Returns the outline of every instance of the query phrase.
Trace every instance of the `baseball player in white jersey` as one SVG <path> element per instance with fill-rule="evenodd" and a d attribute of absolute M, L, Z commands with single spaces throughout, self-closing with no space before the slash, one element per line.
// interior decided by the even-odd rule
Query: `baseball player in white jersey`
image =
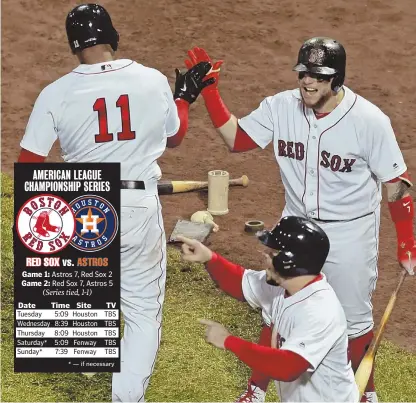
<path fill-rule="evenodd" d="M 413 228 L 414 207 L 412 199 L 407 190 L 411 183 L 404 160 L 388 117 L 377 107 L 345 86 L 346 51 L 338 41 L 329 38 L 317 37 L 306 41 L 300 49 L 294 71 L 298 72 L 298 88 L 267 97 L 255 111 L 240 119 L 231 114 L 221 99 L 218 89 L 219 72 L 222 61 L 213 63 L 213 72 L 206 77 L 217 79 L 215 83 L 205 88 L 202 93 L 211 120 L 232 152 L 241 152 L 264 147 L 272 143 L 284 186 L 286 203 L 281 216 L 296 215 L 310 218 L 320 224 L 330 238 L 331 248 L 323 271 L 337 294 L 345 311 L 348 324 L 349 346 L 353 370 L 357 369 L 361 360 L 373 337 L 373 324 L 371 297 L 376 285 L 378 275 L 377 266 L 382 183 L 386 184 L 390 213 L 396 227 L 397 239 L 397 256 L 400 264 L 412 274 L 416 263 L 416 250 Z M 241 401 L 263 401 L 268 382 L 260 373 L 253 372 L 247 391 L 241 397 Z M 189 60 L 185 62 L 188 68 L 202 61 L 212 61 L 201 47 L 188 51 Z M 372 375 L 362 401 L 377 401 Z M 269 333 L 266 327 L 260 337 L 260 343 L 269 344 Z"/>
<path fill-rule="evenodd" d="M 200 82 L 211 66 L 205 62 L 183 74 L 177 71 L 175 101 L 166 77 L 158 71 L 144 66 L 132 60 L 115 58 L 119 37 L 106 10 L 97 4 L 86 4 L 75 7 L 67 16 L 66 25 L 68 40 L 73 53 L 78 57 L 80 65 L 71 72 L 43 89 L 36 101 L 23 138 L 20 144 L 22 148 L 18 162 L 43 162 L 55 141 L 59 140 L 65 162 L 121 162 L 121 308 L 125 323 L 124 333 L 121 343 L 121 372 L 113 374 L 112 401 L 129 402 L 142 401 L 155 363 L 161 335 L 162 306 L 164 299 L 166 268 L 166 247 L 164 227 L 157 187 L 161 174 L 157 161 L 167 147 L 178 146 L 185 135 L 188 124 L 188 107 L 198 97 Z"/>
<path fill-rule="evenodd" d="M 206 263 L 207 271 L 220 288 L 238 300 L 247 301 L 252 307 L 261 309 L 264 320 L 272 330 L 271 343 L 268 347 L 256 344 L 231 335 L 223 326 L 210 320 L 201 320 L 206 326 L 206 339 L 216 347 L 229 350 L 250 367 L 275 380 L 277 392 L 281 402 L 358 402 L 358 391 L 348 355 L 348 344 L 347 325 L 344 311 L 334 291 L 321 271 L 330 247 L 328 238 L 323 230 L 311 220 L 293 216 L 285 216 L 272 231 L 264 231 L 257 236 L 265 247 L 266 269 L 261 271 L 247 270 L 226 260 L 197 241 L 183 238 L 183 256 L 185 260 Z"/>

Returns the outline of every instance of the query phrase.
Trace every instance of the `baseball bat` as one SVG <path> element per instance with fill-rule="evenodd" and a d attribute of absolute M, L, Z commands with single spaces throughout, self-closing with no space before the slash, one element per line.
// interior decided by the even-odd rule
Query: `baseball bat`
<path fill-rule="evenodd" d="M 370 345 L 357 370 L 355 374 L 355 380 L 359 390 L 359 402 L 364 393 L 368 383 L 374 363 L 375 356 L 379 346 L 388 320 L 396 302 L 398 294 L 405 278 L 408 273 L 407 270 L 403 269 L 396 287 L 392 294 L 385 310 L 378 328 Z"/>
<path fill-rule="evenodd" d="M 158 194 L 163 195 L 187 192 L 205 189 L 208 188 L 208 181 L 158 181 Z M 247 187 L 249 182 L 248 176 L 244 175 L 237 179 L 233 179 L 229 180 L 229 186 L 242 186 Z"/>

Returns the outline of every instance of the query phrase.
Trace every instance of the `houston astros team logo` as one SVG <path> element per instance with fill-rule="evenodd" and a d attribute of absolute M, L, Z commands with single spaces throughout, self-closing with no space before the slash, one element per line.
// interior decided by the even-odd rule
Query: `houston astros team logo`
<path fill-rule="evenodd" d="M 17 215 L 16 222 L 16 228 L 18 236 L 24 245 L 29 249 L 37 253 L 44 254 L 53 254 L 63 249 L 71 242 L 75 229 L 75 217 L 68 202 L 57 196 L 48 194 L 43 194 L 31 198 L 21 207 Z"/>
<path fill-rule="evenodd" d="M 89 252 L 94 252 L 105 248 L 112 242 L 117 233 L 118 227 L 118 217 L 116 211 L 108 201 L 101 197 L 93 195 L 85 195 L 73 200 L 70 204 L 73 212 L 75 216 L 76 228 L 71 244 L 74 247 L 82 251 Z"/>

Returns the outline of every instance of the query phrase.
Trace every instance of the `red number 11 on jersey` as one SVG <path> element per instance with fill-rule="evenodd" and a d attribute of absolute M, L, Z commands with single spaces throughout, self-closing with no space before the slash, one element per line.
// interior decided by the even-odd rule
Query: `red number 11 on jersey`
<path fill-rule="evenodd" d="M 131 127 L 130 112 L 129 99 L 128 95 L 124 94 L 117 99 L 116 105 L 121 111 L 122 127 L 122 131 L 117 133 L 117 140 L 119 141 L 132 140 L 136 138 L 135 131 L 132 131 Z M 98 98 L 95 102 L 93 106 L 94 111 L 98 112 L 99 126 L 99 134 L 95 134 L 95 142 L 98 143 L 108 142 L 113 140 L 113 133 L 109 133 L 108 130 L 107 107 L 106 103 L 105 98 Z"/>

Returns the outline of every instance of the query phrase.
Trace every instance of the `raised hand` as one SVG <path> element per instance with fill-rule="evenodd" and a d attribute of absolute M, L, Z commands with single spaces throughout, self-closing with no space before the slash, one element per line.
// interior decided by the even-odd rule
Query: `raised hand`
<path fill-rule="evenodd" d="M 211 70 L 212 65 L 206 61 L 202 61 L 192 66 L 187 72 L 183 73 L 177 69 L 175 70 L 176 74 L 175 89 L 174 95 L 174 99 L 183 99 L 191 104 L 196 100 L 198 96 L 204 88 L 214 83 L 214 78 L 210 78 L 205 80 L 207 73 Z"/>
<path fill-rule="evenodd" d="M 210 85 L 203 89 L 202 94 L 203 95 L 210 91 L 214 91 L 217 89 L 219 80 L 220 68 L 223 63 L 223 60 L 220 60 L 214 63 L 213 63 L 211 59 L 207 53 L 204 49 L 198 47 L 194 47 L 193 49 L 188 51 L 188 57 L 190 58 L 185 60 L 185 64 L 188 69 L 192 67 L 201 62 L 208 62 L 212 65 L 212 69 L 207 73 L 206 80 L 214 78 L 214 82 Z"/>

